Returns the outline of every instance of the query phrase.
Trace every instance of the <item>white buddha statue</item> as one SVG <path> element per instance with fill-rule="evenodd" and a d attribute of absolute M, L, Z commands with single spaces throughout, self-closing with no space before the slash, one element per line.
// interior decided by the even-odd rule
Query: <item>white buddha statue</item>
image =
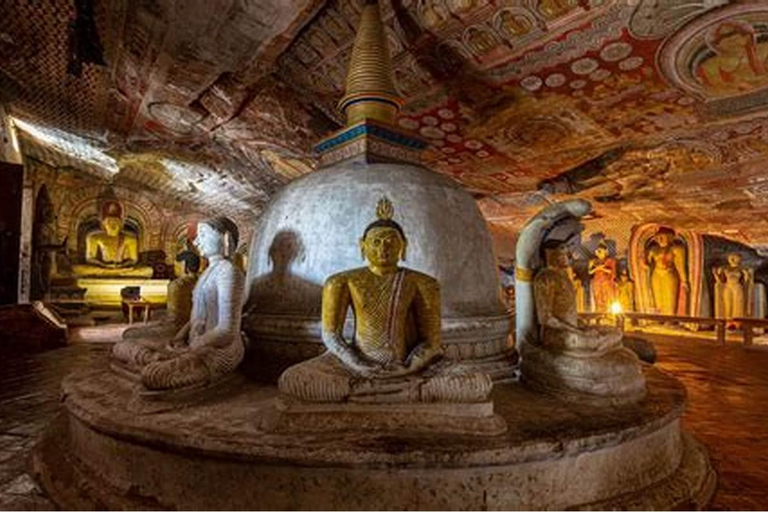
<path fill-rule="evenodd" d="M 119 342 L 113 347 L 112 356 L 121 369 L 136 374 L 147 389 L 154 390 L 173 389 L 211 383 L 234 371 L 243 359 L 244 347 L 240 333 L 241 309 L 244 275 L 229 259 L 237 247 L 238 231 L 236 225 L 227 217 L 216 217 L 199 223 L 197 236 L 194 242 L 202 256 L 208 259 L 209 265 L 198 280 L 194 290 L 191 316 L 189 322 L 170 338 L 127 340 Z"/>

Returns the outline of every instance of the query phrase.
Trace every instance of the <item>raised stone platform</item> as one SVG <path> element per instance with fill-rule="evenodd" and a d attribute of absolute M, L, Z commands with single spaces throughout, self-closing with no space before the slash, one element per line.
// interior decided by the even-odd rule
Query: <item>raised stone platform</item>
<path fill-rule="evenodd" d="M 134 394 L 130 384 L 103 370 L 72 375 L 64 382 L 64 410 L 40 443 L 35 458 L 36 468 L 52 498 L 63 508 L 294 509 L 687 509 L 705 507 L 714 490 L 715 478 L 705 449 L 681 430 L 680 421 L 686 392 L 677 380 L 653 368 L 647 368 L 648 395 L 637 404 L 610 408 L 568 404 L 516 384 L 497 385 L 493 394 L 496 412 L 508 423 L 507 433 L 493 437 L 372 432 L 349 425 L 348 430 L 314 434 L 271 434 L 261 429 L 262 420 L 275 406 L 278 389 L 245 380 L 228 397 L 192 404 L 182 409 L 148 415 L 133 414 L 124 407 Z"/>
<path fill-rule="evenodd" d="M 141 296 L 152 304 L 163 305 L 167 303 L 167 288 L 170 281 L 166 279 L 156 279 L 134 278 L 77 278 L 77 286 L 86 289 L 84 299 L 89 305 L 98 306 L 119 307 L 122 302 L 121 291 L 124 287 L 137 286 L 141 288 Z"/>

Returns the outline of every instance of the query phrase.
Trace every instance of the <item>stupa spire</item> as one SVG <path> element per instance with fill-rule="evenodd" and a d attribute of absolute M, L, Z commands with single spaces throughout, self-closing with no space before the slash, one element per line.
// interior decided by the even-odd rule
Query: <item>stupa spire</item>
<path fill-rule="evenodd" d="M 367 0 L 362 11 L 349 65 L 346 83 L 345 95 L 338 104 L 347 117 L 347 125 L 350 126 L 365 119 L 370 119 L 392 124 L 403 102 L 395 87 L 392 76 L 392 68 L 384 26 L 381 19 L 378 2 L 374 0 Z"/>

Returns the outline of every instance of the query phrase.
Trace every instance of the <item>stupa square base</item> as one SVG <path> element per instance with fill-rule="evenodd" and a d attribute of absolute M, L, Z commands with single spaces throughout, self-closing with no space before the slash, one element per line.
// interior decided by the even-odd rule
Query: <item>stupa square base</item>
<path fill-rule="evenodd" d="M 39 445 L 34 461 L 42 481 L 57 505 L 68 508 L 285 509 L 650 509 L 703 508 L 711 497 L 715 480 L 705 449 L 681 430 L 680 420 L 686 392 L 676 379 L 647 367 L 648 395 L 636 404 L 607 408 L 571 404 L 530 390 L 519 384 L 497 385 L 493 393 L 495 411 L 509 425 L 505 434 L 491 437 L 439 433 L 370 432 L 365 429 L 323 433 L 269 433 L 259 426 L 266 413 L 276 407 L 277 388 L 247 381 L 225 398 L 201 402 L 183 409 L 141 416 L 125 409 L 134 387 L 124 380 L 111 378 L 110 372 L 72 375 L 64 384 L 64 410 Z"/>

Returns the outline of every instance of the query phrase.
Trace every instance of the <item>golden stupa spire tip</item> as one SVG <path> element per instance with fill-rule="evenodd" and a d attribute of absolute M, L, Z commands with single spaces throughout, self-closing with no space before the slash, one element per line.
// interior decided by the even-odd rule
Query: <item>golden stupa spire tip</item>
<path fill-rule="evenodd" d="M 366 119 L 372 119 L 392 124 L 403 102 L 393 83 L 392 70 L 384 25 L 381 19 L 378 2 L 374 0 L 367 0 L 363 7 L 349 65 L 345 95 L 338 104 L 347 116 L 347 124 L 351 125 Z"/>
<path fill-rule="evenodd" d="M 382 196 L 377 203 L 376 210 L 376 215 L 379 220 L 391 220 L 394 215 L 394 207 L 390 200 L 386 196 Z"/>

